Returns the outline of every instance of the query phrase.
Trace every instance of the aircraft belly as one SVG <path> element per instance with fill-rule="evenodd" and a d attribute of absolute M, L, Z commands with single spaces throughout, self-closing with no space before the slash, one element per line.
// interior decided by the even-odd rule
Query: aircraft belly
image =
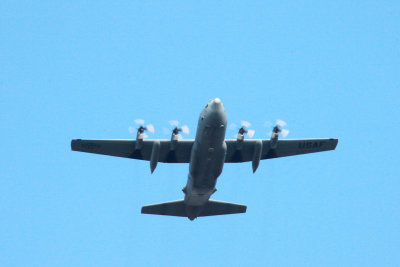
<path fill-rule="evenodd" d="M 142 214 L 153 214 L 186 217 L 192 220 L 198 217 L 230 214 L 245 213 L 247 207 L 243 205 L 209 199 L 216 191 L 216 182 L 222 172 L 224 163 L 252 162 L 253 173 L 258 168 L 260 160 L 283 157 L 326 151 L 335 149 L 338 143 L 338 139 L 329 138 L 317 139 L 294 139 L 278 140 L 279 134 L 283 134 L 285 130 L 280 128 L 284 123 L 277 122 L 270 139 L 244 140 L 244 133 L 252 137 L 251 130 L 246 129 L 246 123 L 242 122 L 243 126 L 239 130 L 236 140 L 225 140 L 227 121 L 226 111 L 220 99 L 216 98 L 209 101 L 203 109 L 199 117 L 195 140 L 178 141 L 179 132 L 190 133 L 187 126 L 178 127 L 178 121 L 169 121 L 175 127 L 172 132 L 170 140 L 143 140 L 145 136 L 145 131 L 154 132 L 154 127 L 150 124 L 145 126 L 143 120 L 138 119 L 134 122 L 142 125 L 137 129 L 136 140 L 83 139 L 71 139 L 71 150 L 127 158 L 149 161 L 151 174 L 155 169 L 158 162 L 171 163 L 189 163 L 189 173 L 186 185 L 182 190 L 185 195 L 184 199 L 142 206 Z"/>
<path fill-rule="evenodd" d="M 215 186 L 217 179 L 221 173 L 224 165 L 227 147 L 224 140 L 226 128 L 226 113 L 218 103 L 210 109 L 204 109 L 200 117 L 195 142 L 192 147 L 189 171 L 188 183 L 184 189 L 185 197 L 184 201 L 187 207 L 187 213 L 192 215 L 188 216 L 195 218 L 208 201 L 210 197 L 216 190 Z"/>
<path fill-rule="evenodd" d="M 194 181 L 194 186 L 200 188 L 214 188 L 216 183 L 217 179 L 222 172 L 225 159 L 226 149 L 226 145 L 224 142 L 223 145 L 218 148 L 199 149 L 197 152 L 192 154 L 192 161 L 190 165 L 190 175 Z"/>
<path fill-rule="evenodd" d="M 189 177 L 186 189 L 185 203 L 188 205 L 193 205 L 197 206 L 205 204 L 213 193 L 216 191 L 215 187 L 217 179 L 222 172 L 226 151 L 226 146 L 225 142 L 218 148 L 206 149 L 198 145 L 194 146 L 191 160 Z"/>

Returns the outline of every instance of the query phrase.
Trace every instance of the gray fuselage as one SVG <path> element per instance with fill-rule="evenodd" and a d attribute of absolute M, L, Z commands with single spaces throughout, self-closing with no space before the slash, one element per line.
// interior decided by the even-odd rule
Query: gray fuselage
<path fill-rule="evenodd" d="M 199 118 L 195 141 L 192 148 L 189 168 L 189 172 L 187 184 L 184 189 L 185 197 L 184 201 L 186 205 L 186 211 L 190 219 L 194 219 L 201 212 L 202 208 L 207 202 L 212 194 L 216 191 L 215 187 L 217 179 L 222 172 L 225 159 L 226 151 L 225 135 L 227 120 L 225 109 L 220 99 L 216 98 L 207 104 L 202 111 Z"/>

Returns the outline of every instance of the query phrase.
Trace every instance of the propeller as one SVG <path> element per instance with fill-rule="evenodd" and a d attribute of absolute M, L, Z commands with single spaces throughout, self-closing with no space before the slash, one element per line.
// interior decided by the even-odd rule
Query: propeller
<path fill-rule="evenodd" d="M 238 131 L 238 133 L 242 135 L 247 134 L 251 139 L 254 136 L 255 132 L 256 131 L 252 129 L 248 129 L 251 127 L 251 123 L 247 121 L 242 120 L 240 126 L 241 124 L 241 126 Z M 232 130 L 235 130 L 239 127 L 234 123 L 233 123 L 228 127 Z M 236 135 L 235 136 L 236 138 Z"/>
<path fill-rule="evenodd" d="M 272 132 L 270 133 L 271 137 L 272 135 L 281 134 L 282 137 L 284 137 L 288 136 L 290 130 L 281 128 L 287 126 L 287 123 L 284 121 L 280 119 L 278 119 L 276 120 L 276 124 L 273 128 Z M 272 123 L 267 122 L 263 125 L 268 126 L 272 125 L 270 124 Z"/>
<path fill-rule="evenodd" d="M 147 131 L 153 134 L 155 133 L 155 128 L 152 124 L 148 124 L 145 126 L 144 127 L 145 121 L 142 119 L 136 119 L 135 118 L 134 123 L 140 126 L 138 128 L 131 126 L 128 127 L 128 131 L 133 134 L 133 133 L 137 132 L 144 135 L 143 137 L 146 138 L 149 136 L 145 133 L 143 132 Z"/>
<path fill-rule="evenodd" d="M 182 137 L 180 133 L 181 132 L 185 134 L 189 134 L 190 132 L 190 130 L 188 126 L 186 125 L 181 126 L 183 127 L 179 127 L 179 121 L 175 120 L 171 120 L 170 119 L 169 124 L 174 127 L 173 129 L 171 130 L 167 128 L 163 128 L 163 132 L 164 134 L 168 134 L 172 131 L 172 132 L 174 135 L 178 135 L 181 139 Z"/>

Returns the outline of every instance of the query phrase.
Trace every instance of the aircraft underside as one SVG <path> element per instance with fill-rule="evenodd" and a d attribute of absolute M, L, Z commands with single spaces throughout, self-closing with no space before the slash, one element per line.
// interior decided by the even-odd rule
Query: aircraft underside
<path fill-rule="evenodd" d="M 211 195 L 216 191 L 216 182 L 222 171 L 225 163 L 252 162 L 253 173 L 257 170 L 260 160 L 332 150 L 336 148 L 339 139 L 328 138 L 320 139 L 295 139 L 278 140 L 279 134 L 287 135 L 288 131 L 280 128 L 283 124 L 278 119 L 277 124 L 273 129 L 270 139 L 258 139 L 244 140 L 245 135 L 252 137 L 255 132 L 247 129 L 249 123 L 243 125 L 239 130 L 236 140 L 224 139 L 227 126 L 227 118 L 225 109 L 220 99 L 210 100 L 200 114 L 195 140 L 179 140 L 179 132 L 189 132 L 187 126 L 177 128 L 177 122 L 170 140 L 144 140 L 145 131 L 154 131 L 154 127 L 150 125 L 145 126 L 141 125 L 138 129 L 136 140 L 106 140 L 84 139 L 72 139 L 71 144 L 71 150 L 150 161 L 151 173 L 156 169 L 158 162 L 173 163 L 189 163 L 189 172 L 187 184 L 182 190 L 185 195 L 185 199 L 143 206 L 142 213 L 186 217 L 192 220 L 198 217 L 228 214 L 245 213 L 247 209 L 246 205 L 210 200 Z M 140 124 L 144 124 L 142 119 Z"/>

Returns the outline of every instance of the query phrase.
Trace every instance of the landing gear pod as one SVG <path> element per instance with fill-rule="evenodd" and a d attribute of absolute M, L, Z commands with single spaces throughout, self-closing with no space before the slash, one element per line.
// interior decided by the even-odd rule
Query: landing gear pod
<path fill-rule="evenodd" d="M 263 145 L 261 140 L 256 140 L 254 144 L 254 153 L 252 163 L 253 174 L 256 171 L 259 165 L 261 157 L 262 151 L 262 149 Z"/>

